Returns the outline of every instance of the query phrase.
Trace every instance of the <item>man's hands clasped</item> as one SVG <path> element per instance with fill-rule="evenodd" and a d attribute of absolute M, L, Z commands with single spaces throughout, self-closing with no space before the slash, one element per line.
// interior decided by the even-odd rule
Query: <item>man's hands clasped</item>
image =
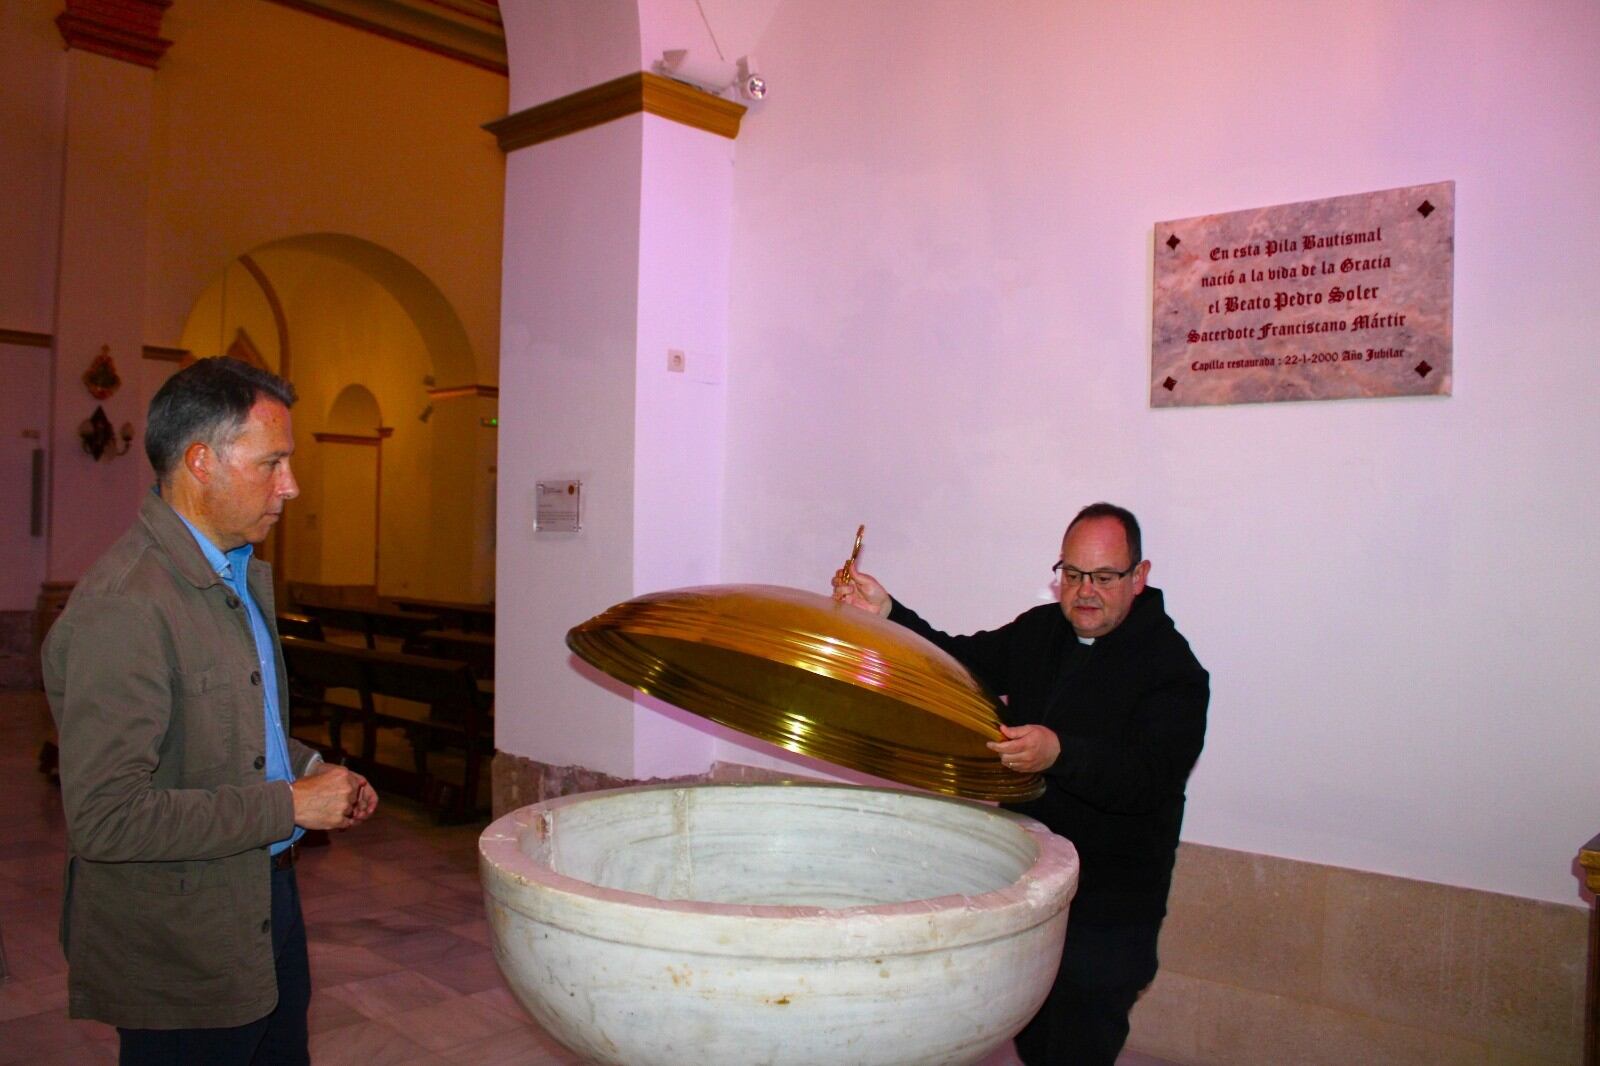
<path fill-rule="evenodd" d="M 342 766 L 322 763 L 315 771 L 291 783 L 295 824 L 307 829 L 345 829 L 366 820 L 379 806 L 376 792 L 364 777 Z"/>

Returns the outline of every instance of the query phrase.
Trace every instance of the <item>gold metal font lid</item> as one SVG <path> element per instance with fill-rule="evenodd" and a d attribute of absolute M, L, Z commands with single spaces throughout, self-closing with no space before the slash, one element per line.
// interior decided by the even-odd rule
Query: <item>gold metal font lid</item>
<path fill-rule="evenodd" d="M 577 656 L 627 685 L 713 721 L 797 753 L 936 792 L 990 801 L 1022 801 L 1043 794 L 1043 779 L 1007 770 L 985 742 L 1001 739 L 997 701 L 955 659 L 913 632 L 874 614 L 807 591 L 768 585 L 728 585 L 687 588 L 645 595 L 617 605 L 568 631 L 567 644 Z"/>

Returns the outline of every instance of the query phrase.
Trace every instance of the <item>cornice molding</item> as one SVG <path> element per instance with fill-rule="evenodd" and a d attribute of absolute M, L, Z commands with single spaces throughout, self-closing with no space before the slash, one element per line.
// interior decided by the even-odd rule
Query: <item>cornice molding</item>
<path fill-rule="evenodd" d="M 504 31 L 498 5 L 490 0 L 270 0 L 275 3 L 503 75 L 509 72 Z"/>
<path fill-rule="evenodd" d="M 20 330 L 0 328 L 0 344 L 46 348 L 53 347 L 53 338 L 51 334 Z"/>
<path fill-rule="evenodd" d="M 0 344 L 46 348 L 53 348 L 53 335 L 39 332 L 0 328 Z M 186 348 L 152 345 L 142 345 L 141 355 L 145 360 L 165 361 L 181 363 L 192 361 L 192 353 Z"/>
<path fill-rule="evenodd" d="M 0 344 L 45 348 L 53 347 L 54 340 L 51 334 L 28 331 L 0 328 Z M 185 348 L 145 344 L 141 349 L 141 357 L 146 360 L 186 363 L 193 361 L 192 351 Z"/>
<path fill-rule="evenodd" d="M 642 111 L 731 139 L 736 138 L 746 107 L 677 81 L 642 70 L 515 113 L 486 124 L 482 127 L 496 137 L 502 151 L 507 153 L 523 147 L 548 141 Z"/>
<path fill-rule="evenodd" d="M 155 70 L 172 41 L 160 37 L 161 21 L 173 0 L 66 0 L 66 8 L 55 20 L 67 48 L 86 51 Z"/>
<path fill-rule="evenodd" d="M 332 443 L 376 446 L 380 444 L 382 440 L 391 437 L 394 431 L 392 427 L 380 427 L 375 435 L 369 435 L 317 432 L 312 434 L 314 440 L 319 443 Z"/>
<path fill-rule="evenodd" d="M 436 401 L 471 397 L 498 398 L 498 387 L 493 385 L 475 384 L 465 386 L 427 389 L 427 393 L 430 399 Z"/>

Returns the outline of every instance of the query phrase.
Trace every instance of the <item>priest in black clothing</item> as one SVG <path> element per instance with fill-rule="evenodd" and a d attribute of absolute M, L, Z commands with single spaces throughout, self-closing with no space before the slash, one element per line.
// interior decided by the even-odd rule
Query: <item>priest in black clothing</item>
<path fill-rule="evenodd" d="M 887 617 L 932 641 L 964 664 L 994 693 L 1005 697 L 1003 741 L 989 744 L 1005 765 L 1022 773 L 1043 773 L 1047 789 L 1040 799 L 1012 806 L 1073 842 L 1081 859 L 1079 890 L 1073 900 L 1060 970 L 1044 1007 L 1016 1038 L 1017 1053 L 1028 1066 L 1112 1066 L 1128 1034 L 1129 1010 L 1157 971 L 1157 940 L 1169 889 L 1185 802 L 1185 782 L 1203 746 L 1209 678 L 1165 611 L 1161 591 L 1147 585 L 1150 562 L 1143 559 L 1139 526 L 1130 511 L 1099 502 L 1081 510 L 1066 530 L 1055 571 L 1060 577 L 1059 603 L 1037 606 L 998 629 L 957 637 L 935 630 L 851 563 L 834 577 L 834 598 Z"/>

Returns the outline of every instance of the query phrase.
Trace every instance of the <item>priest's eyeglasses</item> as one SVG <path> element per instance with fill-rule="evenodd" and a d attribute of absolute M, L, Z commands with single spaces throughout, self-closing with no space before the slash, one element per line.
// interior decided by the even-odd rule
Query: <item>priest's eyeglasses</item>
<path fill-rule="evenodd" d="M 1083 571 L 1067 565 L 1064 561 L 1059 560 L 1053 565 L 1052 569 L 1068 587 L 1079 586 L 1086 577 L 1091 580 L 1096 587 L 1108 587 L 1130 575 L 1138 566 L 1137 562 L 1125 570 L 1119 571 L 1106 569 L 1091 571 Z"/>

